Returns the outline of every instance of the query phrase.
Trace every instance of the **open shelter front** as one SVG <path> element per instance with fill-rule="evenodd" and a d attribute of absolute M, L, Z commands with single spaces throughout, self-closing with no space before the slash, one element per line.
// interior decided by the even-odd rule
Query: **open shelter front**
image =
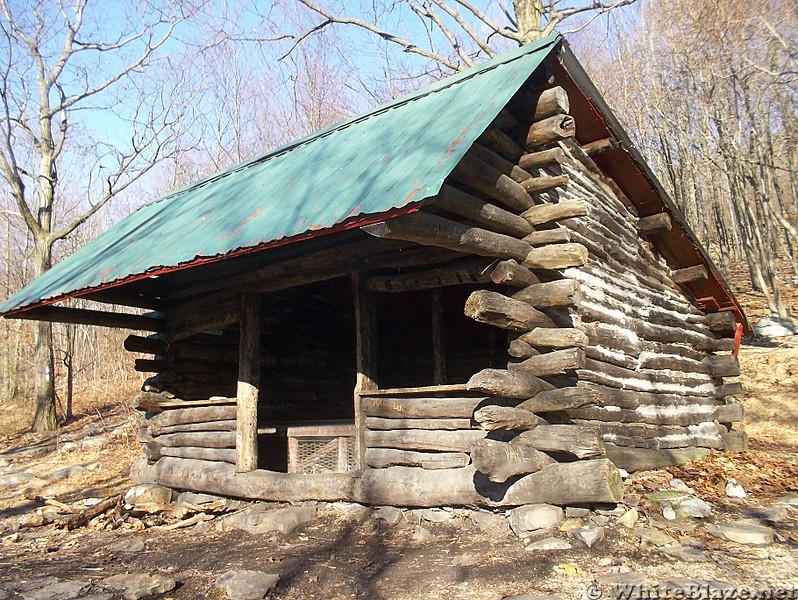
<path fill-rule="evenodd" d="M 748 323 L 704 250 L 559 36 L 551 36 L 149 203 L 6 301 L 0 311 L 10 317 L 78 322 L 140 330 L 124 342 L 146 379 L 134 404 L 141 412 L 141 455 L 130 475 L 138 481 L 238 497 L 281 501 L 338 500 L 406 506 L 513 506 L 539 502 L 567 505 L 617 502 L 624 492 L 618 469 L 636 470 L 680 463 L 716 450 L 745 450 L 738 380 L 737 344 Z M 146 310 L 145 314 L 59 307 L 55 303 L 73 296 Z"/>

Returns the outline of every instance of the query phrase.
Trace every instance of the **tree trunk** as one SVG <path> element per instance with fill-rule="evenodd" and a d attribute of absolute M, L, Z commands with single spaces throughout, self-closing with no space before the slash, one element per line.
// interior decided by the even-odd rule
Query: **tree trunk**
<path fill-rule="evenodd" d="M 52 326 L 50 322 L 38 321 L 34 327 L 34 386 L 35 412 L 32 427 L 34 431 L 41 432 L 53 430 L 58 427 L 56 416 L 55 397 L 54 370 L 53 337 Z M 35 276 L 39 276 L 46 272 L 51 266 L 52 262 L 51 246 L 47 241 L 36 240 L 34 258 Z"/>

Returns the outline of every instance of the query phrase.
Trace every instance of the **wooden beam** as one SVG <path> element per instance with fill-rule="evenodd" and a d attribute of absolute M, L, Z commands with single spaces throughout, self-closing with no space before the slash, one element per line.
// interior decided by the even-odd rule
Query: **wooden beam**
<path fill-rule="evenodd" d="M 581 147 L 584 152 L 589 155 L 598 154 L 617 147 L 618 145 L 612 138 L 605 138 L 584 144 Z"/>
<path fill-rule="evenodd" d="M 664 231 L 670 231 L 672 228 L 672 221 L 670 215 L 667 213 L 663 212 L 638 219 L 638 230 L 641 235 L 647 235 Z"/>
<path fill-rule="evenodd" d="M 710 330 L 716 333 L 725 334 L 734 333 L 737 323 L 734 313 L 730 311 L 719 311 L 721 312 L 709 313 L 706 315 L 708 324 Z"/>
<path fill-rule="evenodd" d="M 469 261 L 465 264 L 461 263 L 447 267 L 417 271 L 395 275 L 382 276 L 369 278 L 365 283 L 366 289 L 371 292 L 399 293 L 467 284 L 490 282 L 488 272 L 489 260 L 487 264 L 484 258 L 477 261 Z"/>
<path fill-rule="evenodd" d="M 513 259 L 498 262 L 490 273 L 490 277 L 492 282 L 498 285 L 506 285 L 514 287 L 523 287 L 537 283 L 539 283 L 539 278 L 526 267 L 521 266 Z"/>
<path fill-rule="evenodd" d="M 134 352 L 152 354 L 164 354 L 168 351 L 169 345 L 166 341 L 158 338 L 148 337 L 142 337 L 131 333 L 124 341 L 123 345 L 125 349 L 130 352 Z"/>
<path fill-rule="evenodd" d="M 34 320 L 75 324 L 99 326 L 113 328 L 130 329 L 157 332 L 162 330 L 165 325 L 162 319 L 149 316 L 91 310 L 48 305 L 9 315 L 6 318 L 16 318 L 26 320 Z"/>
<path fill-rule="evenodd" d="M 510 111 L 505 108 L 503 108 L 491 124 L 491 126 L 502 130 L 507 129 L 512 129 L 520 127 L 520 124 Z"/>
<path fill-rule="evenodd" d="M 373 296 L 366 292 L 365 275 L 362 270 L 354 270 L 351 275 L 354 301 L 354 307 L 356 342 L 356 378 L 354 392 L 355 452 L 356 473 L 361 473 L 365 467 L 365 416 L 363 408 L 363 394 L 377 389 L 378 385 L 375 379 L 376 327 L 376 315 Z"/>
<path fill-rule="evenodd" d="M 569 279 L 563 279 L 542 283 L 534 284 L 526 287 L 513 294 L 511 298 L 527 303 L 536 308 L 547 308 L 578 305 L 582 298 L 581 286 L 577 281 Z"/>
<path fill-rule="evenodd" d="M 708 279 L 708 272 L 704 264 L 702 264 L 676 270 L 671 272 L 671 278 L 675 284 L 683 284 L 699 280 L 704 280 Z"/>
<path fill-rule="evenodd" d="M 525 170 L 529 170 L 549 165 L 553 163 L 561 163 L 566 160 L 566 156 L 564 152 L 561 148 L 553 148 L 545 150 L 523 154 L 519 160 L 519 167 Z"/>
<path fill-rule="evenodd" d="M 524 151 L 512 138 L 502 131 L 496 128 L 490 127 L 478 137 L 478 142 L 509 160 L 517 163 Z"/>
<path fill-rule="evenodd" d="M 589 340 L 588 335 L 576 328 L 534 328 L 530 332 L 522 334 L 518 340 L 528 344 L 533 347 L 558 348 L 578 347 L 583 348 L 589 344 Z"/>
<path fill-rule="evenodd" d="M 519 363 L 514 363 L 509 366 L 512 371 L 519 370 L 530 373 L 537 377 L 541 377 L 565 374 L 569 371 L 579 369 L 585 366 L 585 351 L 577 347 L 572 347 L 533 356 Z"/>
<path fill-rule="evenodd" d="M 472 153 L 467 153 L 456 166 L 452 173 L 452 177 L 458 181 L 477 190 L 482 193 L 500 202 L 513 210 L 522 211 L 534 205 L 534 201 L 521 185 L 509 176 L 502 173 L 478 158 Z"/>
<path fill-rule="evenodd" d="M 527 149 L 535 148 L 547 144 L 561 140 L 574 137 L 576 128 L 575 121 L 570 115 L 556 115 L 537 122 L 531 126 L 526 137 L 525 145 Z"/>
<path fill-rule="evenodd" d="M 514 371 L 495 369 L 484 369 L 471 377 L 467 384 L 468 391 L 477 391 L 505 398 L 528 399 L 545 390 L 554 389 L 553 385 L 529 373 L 518 370 Z"/>
<path fill-rule="evenodd" d="M 258 418 L 258 406 L 260 383 L 260 345 L 261 331 L 260 298 L 254 295 L 243 294 L 240 301 L 240 329 L 239 368 L 237 390 L 236 468 L 237 472 L 248 472 L 257 469 L 258 461 L 257 426 Z"/>
<path fill-rule="evenodd" d="M 573 200 L 566 200 L 556 203 L 546 203 L 537 205 L 530 208 L 521 214 L 530 224 L 534 226 L 564 219 L 585 216 L 589 213 L 589 207 L 585 202 Z"/>
<path fill-rule="evenodd" d="M 558 187 L 567 185 L 569 182 L 569 177 L 566 175 L 560 175 L 556 176 L 541 176 L 531 177 L 520 184 L 528 194 L 540 194 L 549 191 Z"/>
<path fill-rule="evenodd" d="M 475 142 L 469 150 L 473 155 L 500 172 L 510 177 L 517 182 L 520 183 L 533 176 L 530 173 L 518 166 L 515 162 L 511 162 L 492 150 L 483 146 Z"/>
<path fill-rule="evenodd" d="M 97 302 L 105 303 L 152 310 L 161 310 L 164 305 L 163 300 L 158 297 L 138 292 L 128 291 L 127 286 L 123 285 L 104 290 L 94 292 L 87 294 L 81 297 Z"/>
<path fill-rule="evenodd" d="M 398 216 L 390 220 L 362 227 L 364 232 L 375 237 L 387 239 L 395 239 L 415 242 L 423 245 L 440 247 L 464 253 L 522 260 L 528 255 L 531 246 L 515 238 L 476 227 L 471 227 L 437 216 L 421 212 Z"/>
<path fill-rule="evenodd" d="M 471 294 L 466 301 L 464 309 L 464 314 L 477 322 L 512 331 L 528 331 L 535 327 L 553 327 L 554 323 L 550 318 L 527 303 L 522 301 L 513 299 L 496 292 L 484 290 L 477 290 Z"/>
<path fill-rule="evenodd" d="M 566 90 L 559 86 L 542 90 L 537 97 L 531 99 L 534 106 L 533 121 L 540 121 L 549 117 L 562 114 L 568 114 L 570 106 L 569 99 Z"/>
<path fill-rule="evenodd" d="M 539 269 L 548 270 L 587 265 L 588 256 L 588 252 L 586 248 L 580 244 L 576 243 L 566 243 L 546 246 L 531 249 L 527 256 L 521 263 L 531 269 Z"/>
<path fill-rule="evenodd" d="M 719 378 L 728 377 L 735 377 L 741 374 L 739 362 L 737 357 L 733 355 L 721 355 L 719 356 L 710 356 L 709 361 L 713 377 Z"/>
<path fill-rule="evenodd" d="M 489 203 L 483 201 L 467 193 L 445 184 L 440 193 L 433 202 L 442 209 L 454 214 L 467 218 L 485 226 L 489 229 L 501 233 L 508 234 L 514 237 L 522 237 L 532 232 L 533 228 L 525 218 Z"/>
<path fill-rule="evenodd" d="M 571 241 L 571 231 L 564 227 L 559 227 L 552 229 L 548 229 L 532 232 L 521 239 L 534 247 L 543 246 L 551 244 L 563 243 L 567 243 Z"/>

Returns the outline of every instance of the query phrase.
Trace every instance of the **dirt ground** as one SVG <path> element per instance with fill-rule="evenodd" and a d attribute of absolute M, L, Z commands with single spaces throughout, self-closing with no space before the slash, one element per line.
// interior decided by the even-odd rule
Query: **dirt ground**
<path fill-rule="evenodd" d="M 131 484 L 126 474 L 136 452 L 134 415 L 119 404 L 83 416 L 53 436 L 43 437 L 29 434 L 0 442 L 1 475 L 27 472 L 34 477 L 23 484 L 0 486 L 0 598 L 4 584 L 49 576 L 98 582 L 109 575 L 127 572 L 164 573 L 181 584 L 165 597 L 180 599 L 225 597 L 213 584 L 228 569 L 254 569 L 280 574 L 280 582 L 272 597 L 283 599 L 325 598 L 402 599 L 497 599 L 514 594 L 553 594 L 565 598 L 580 598 L 593 580 L 606 581 L 616 573 L 639 572 L 650 585 L 672 577 L 716 579 L 760 589 L 798 586 L 798 509 L 787 504 L 787 519 L 772 525 L 777 540 L 769 546 L 747 546 L 713 538 L 699 524 L 667 525 L 642 495 L 678 477 L 714 506 L 713 522 L 734 520 L 748 508 L 773 505 L 786 494 L 798 492 L 798 347 L 745 347 L 741 354 L 745 385 L 746 429 L 750 437 L 750 451 L 741 455 L 715 453 L 696 463 L 632 476 L 627 481 L 626 505 L 637 505 L 640 516 L 637 526 L 665 529 L 672 536 L 694 540 L 708 551 L 698 562 L 684 562 L 640 541 L 639 536 L 607 516 L 606 537 L 590 549 L 573 540 L 571 550 L 529 551 L 523 541 L 505 528 L 483 532 L 470 519 L 467 509 L 455 509 L 446 523 L 430 523 L 409 512 L 394 526 L 369 513 L 350 518 L 323 504 L 315 521 L 291 534 L 254 535 L 241 531 L 218 532 L 206 526 L 165 531 L 132 523 L 110 532 L 84 527 L 71 532 L 53 526 L 20 529 L 18 525 L 42 509 L 47 498 L 79 507 L 86 498 L 102 498 L 125 491 Z M 726 498 L 723 485 L 733 476 L 749 494 L 745 499 Z M 48 480 L 57 470 L 79 467 L 58 481 Z M 143 541 L 144 549 L 131 552 L 121 542 Z"/>

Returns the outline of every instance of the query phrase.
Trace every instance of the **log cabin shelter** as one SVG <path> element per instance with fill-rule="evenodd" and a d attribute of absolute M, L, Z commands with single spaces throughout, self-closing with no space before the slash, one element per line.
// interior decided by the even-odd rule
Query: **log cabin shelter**
<path fill-rule="evenodd" d="M 717 269 L 560 36 L 554 35 L 422 88 L 378 108 L 236 166 L 146 204 L 5 301 L 0 308 L 5 317 L 83 323 L 137 330 L 124 343 L 145 380 L 135 403 L 141 412 L 141 455 L 131 472 L 134 479 L 177 488 L 268 500 L 351 500 L 369 504 L 507 506 L 543 501 L 563 505 L 619 501 L 622 493 L 618 467 L 634 470 L 678 463 L 715 450 L 744 449 L 738 381 L 735 341 L 748 327 L 743 313 Z M 73 297 L 94 301 L 95 308 L 64 307 L 60 303 Z"/>

